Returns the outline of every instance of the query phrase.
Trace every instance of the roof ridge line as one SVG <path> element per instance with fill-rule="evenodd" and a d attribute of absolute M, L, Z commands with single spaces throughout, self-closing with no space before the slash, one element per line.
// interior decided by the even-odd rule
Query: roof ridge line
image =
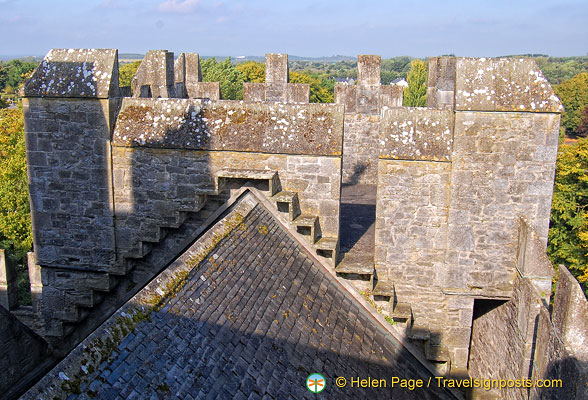
<path fill-rule="evenodd" d="M 425 358 L 423 354 L 416 349 L 412 344 L 406 342 L 406 337 L 403 335 L 381 315 L 349 284 L 339 279 L 331 265 L 317 256 L 311 244 L 288 223 L 284 221 L 277 211 L 263 193 L 253 187 L 249 187 L 248 190 L 256 199 L 263 208 L 267 210 L 286 231 L 324 271 L 334 278 L 334 282 L 345 292 L 351 296 L 368 314 L 372 316 L 381 327 L 395 339 L 420 363 L 431 373 L 435 376 L 444 376 L 441 372 Z M 458 398 L 463 398 L 460 392 L 453 389 L 449 390 Z"/>

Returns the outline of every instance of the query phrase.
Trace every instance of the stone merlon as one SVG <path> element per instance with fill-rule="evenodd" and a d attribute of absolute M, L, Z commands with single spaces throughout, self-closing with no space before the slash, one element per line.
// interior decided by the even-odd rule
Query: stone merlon
<path fill-rule="evenodd" d="M 106 98 L 119 96 L 118 53 L 117 49 L 51 49 L 37 68 L 30 79 L 26 81 L 24 88 L 24 97 L 86 98 Z"/>

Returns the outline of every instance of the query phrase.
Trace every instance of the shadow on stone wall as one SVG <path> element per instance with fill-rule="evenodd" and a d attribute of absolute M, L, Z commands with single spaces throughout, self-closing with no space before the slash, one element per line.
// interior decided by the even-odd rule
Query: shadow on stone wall
<path fill-rule="evenodd" d="M 545 376 L 541 379 L 546 380 L 555 380 L 552 382 L 545 382 L 553 387 L 536 388 L 532 398 L 536 399 L 545 400 L 577 399 L 584 398 L 588 395 L 588 381 L 585 380 L 588 370 L 588 363 L 582 362 L 573 357 L 566 357 L 549 363 Z"/>
<path fill-rule="evenodd" d="M 353 170 L 353 174 L 341 185 L 344 186 L 352 186 L 360 183 L 361 178 L 366 172 L 368 167 L 366 163 L 362 162 L 359 162 L 354 165 Z"/>
<path fill-rule="evenodd" d="M 8 311 L 0 305 L 0 397 L 8 399 L 14 398 L 21 393 L 41 376 L 54 361 L 50 357 L 47 343 L 39 336 L 23 324 Z"/>

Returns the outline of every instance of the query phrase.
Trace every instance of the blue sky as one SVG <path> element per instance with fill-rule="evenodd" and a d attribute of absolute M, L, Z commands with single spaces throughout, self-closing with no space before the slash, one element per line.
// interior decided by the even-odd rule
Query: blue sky
<path fill-rule="evenodd" d="M 459 56 L 494 56 L 528 53 L 539 53 L 557 56 L 587 55 L 588 51 L 588 1 L 504 0 L 478 1 L 433 0 L 403 1 L 335 0 L 251 0 L 247 1 L 211 0 L 96 0 L 74 1 L 52 0 L 0 0 L 0 54 L 23 55 L 43 55 L 52 47 L 79 48 L 118 48 L 120 52 L 145 52 L 150 49 L 166 49 L 176 52 L 197 52 L 203 55 L 262 55 L 268 52 L 282 52 L 302 56 L 377 54 L 387 57 L 405 55 L 420 57 L 453 53 Z"/>

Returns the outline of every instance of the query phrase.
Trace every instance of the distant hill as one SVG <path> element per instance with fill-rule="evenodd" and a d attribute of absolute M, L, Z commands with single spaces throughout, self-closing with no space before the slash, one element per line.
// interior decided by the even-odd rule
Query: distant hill
<path fill-rule="evenodd" d="M 42 60 L 44 56 L 34 55 L 0 55 L 0 61 L 6 62 L 14 59 L 18 59 L 24 62 L 37 62 Z"/>
<path fill-rule="evenodd" d="M 355 61 L 357 57 L 338 55 L 318 57 L 309 57 L 292 55 L 288 55 L 289 61 L 303 61 L 316 62 L 333 63 L 341 61 Z M 238 62 L 251 61 L 262 62 L 265 60 L 265 56 L 248 56 L 240 55 L 238 56 L 230 56 L 232 60 Z M 205 59 L 214 57 L 218 60 L 226 59 L 229 56 L 211 56 L 201 55 L 201 59 Z"/>
<path fill-rule="evenodd" d="M 144 54 L 134 53 L 119 53 L 118 55 L 119 59 L 140 60 L 139 59 L 144 59 Z"/>

